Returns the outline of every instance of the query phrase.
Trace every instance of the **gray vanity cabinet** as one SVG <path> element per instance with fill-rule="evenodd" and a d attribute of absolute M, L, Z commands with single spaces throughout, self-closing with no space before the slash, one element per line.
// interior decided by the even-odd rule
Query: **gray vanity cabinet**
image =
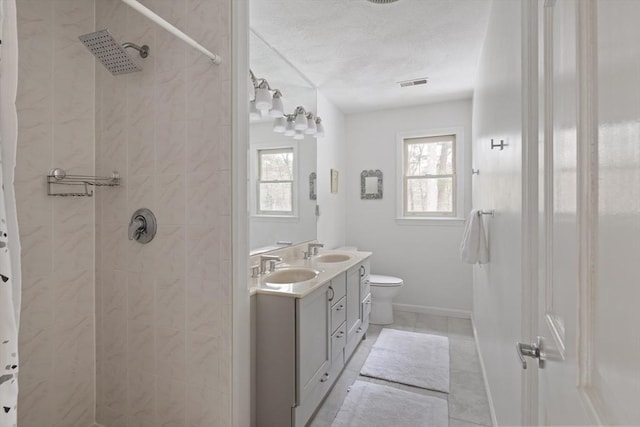
<path fill-rule="evenodd" d="M 363 328 L 363 287 L 362 265 L 358 264 L 302 298 L 263 294 L 258 294 L 256 312 L 256 427 L 300 427 L 305 426 L 343 369 L 344 364 L 366 332 Z"/>

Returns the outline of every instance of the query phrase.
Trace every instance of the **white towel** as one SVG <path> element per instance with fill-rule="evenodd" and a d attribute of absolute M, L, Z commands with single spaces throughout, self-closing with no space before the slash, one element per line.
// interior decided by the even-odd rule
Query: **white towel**
<path fill-rule="evenodd" d="M 460 248 L 460 256 L 462 261 L 471 264 L 479 263 L 480 264 L 487 264 L 489 257 L 488 247 L 487 245 L 482 216 L 479 214 L 480 210 L 472 210 L 470 213 L 466 223 Z"/>

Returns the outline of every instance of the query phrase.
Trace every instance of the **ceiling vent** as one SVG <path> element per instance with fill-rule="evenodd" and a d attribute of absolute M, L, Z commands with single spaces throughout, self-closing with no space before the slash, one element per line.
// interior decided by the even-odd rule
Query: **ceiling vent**
<path fill-rule="evenodd" d="M 370 2 L 376 4 L 387 4 L 399 1 L 397 0 L 367 0 Z"/>
<path fill-rule="evenodd" d="M 428 83 L 428 78 L 424 77 L 426 78 L 421 78 L 410 80 L 398 82 L 398 83 L 401 87 L 409 87 L 413 86 L 424 85 Z"/>

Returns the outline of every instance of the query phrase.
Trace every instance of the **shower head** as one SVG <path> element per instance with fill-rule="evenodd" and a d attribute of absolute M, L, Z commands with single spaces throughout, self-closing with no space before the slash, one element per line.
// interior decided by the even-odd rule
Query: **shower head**
<path fill-rule="evenodd" d="M 105 29 L 100 31 L 79 36 L 80 40 L 113 75 L 124 74 L 143 70 L 124 49 L 131 48 L 138 50 L 142 58 L 147 58 L 149 51 L 148 45 L 138 46 L 132 43 L 125 43 L 121 45 L 114 39 L 109 30 Z"/>

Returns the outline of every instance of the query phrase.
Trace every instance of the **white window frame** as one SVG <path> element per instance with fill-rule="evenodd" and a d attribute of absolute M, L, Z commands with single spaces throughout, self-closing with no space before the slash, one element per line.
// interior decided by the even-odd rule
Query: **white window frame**
<path fill-rule="evenodd" d="M 250 183 L 251 203 L 251 217 L 260 218 L 274 220 L 282 220 L 287 221 L 298 218 L 298 192 L 299 178 L 298 169 L 299 157 L 297 143 L 293 142 L 286 144 L 257 144 L 251 146 L 252 153 L 251 158 L 251 179 Z M 292 212 L 281 212 L 283 213 L 274 212 L 264 213 L 259 210 L 259 191 L 260 165 L 259 152 L 270 150 L 293 150 L 293 172 L 292 195 Z"/>
<path fill-rule="evenodd" d="M 465 162 L 464 155 L 466 142 L 464 138 L 464 127 L 456 127 L 442 128 L 402 132 L 397 134 L 397 174 L 396 178 L 397 186 L 397 199 L 396 203 L 397 209 L 397 222 L 401 224 L 413 224 L 417 223 L 432 224 L 441 224 L 445 222 L 459 223 L 464 220 L 464 204 L 465 200 L 464 185 L 466 178 L 464 167 Z M 412 215 L 405 215 L 405 143 L 406 139 L 427 138 L 452 135 L 455 139 L 454 148 L 454 189 L 453 214 L 443 214 L 439 213 Z"/>

